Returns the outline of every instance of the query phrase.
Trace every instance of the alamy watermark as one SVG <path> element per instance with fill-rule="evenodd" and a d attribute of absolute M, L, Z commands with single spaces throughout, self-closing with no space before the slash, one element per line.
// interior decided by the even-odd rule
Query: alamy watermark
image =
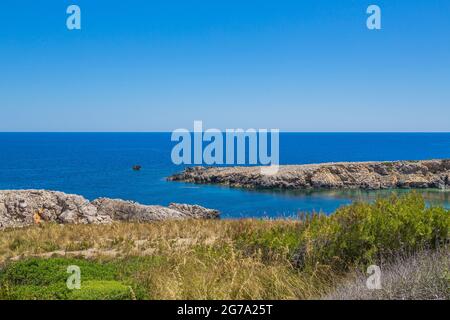
<path fill-rule="evenodd" d="M 78 5 L 72 4 L 67 7 L 66 12 L 69 15 L 66 20 L 66 25 L 68 30 L 81 30 L 81 9 Z M 381 9 L 378 5 L 372 4 L 367 7 L 366 12 L 369 16 L 366 21 L 366 25 L 369 30 L 381 30 Z"/>
<path fill-rule="evenodd" d="M 367 274 L 369 274 L 369 276 L 366 281 L 366 285 L 367 289 L 372 290 L 377 290 L 382 289 L 381 278 L 381 269 L 379 266 L 375 265 L 370 265 L 367 269 Z"/>
<path fill-rule="evenodd" d="M 71 275 L 67 278 L 66 285 L 69 290 L 73 290 L 77 289 L 77 290 L 81 289 L 81 270 L 79 266 L 75 265 L 71 265 L 67 267 L 67 273 Z"/>
<path fill-rule="evenodd" d="M 71 5 L 67 7 L 66 12 L 69 15 L 66 20 L 66 26 L 68 30 L 81 30 L 81 10 L 79 6 L 77 5 Z"/>
<path fill-rule="evenodd" d="M 265 175 L 272 175 L 277 173 L 279 168 L 279 129 L 246 129 L 226 129 L 224 132 L 218 129 L 208 129 L 203 131 L 203 121 L 194 121 L 194 128 L 193 132 L 183 128 L 174 130 L 171 136 L 171 141 L 178 142 L 173 148 L 171 154 L 172 162 L 177 165 L 183 164 L 190 165 L 261 165 L 261 173 Z"/>
<path fill-rule="evenodd" d="M 367 18 L 366 25 L 369 30 L 380 30 L 381 28 L 381 8 L 377 5 L 371 5 L 367 8 L 366 13 L 371 15 Z"/>

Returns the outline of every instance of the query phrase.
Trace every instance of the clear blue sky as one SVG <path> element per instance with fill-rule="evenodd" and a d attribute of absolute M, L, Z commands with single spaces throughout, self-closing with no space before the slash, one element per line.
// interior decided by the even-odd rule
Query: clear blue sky
<path fill-rule="evenodd" d="M 313 0 L 213 0 L 149 0 L 105 1 L 101 0 L 41 1 L 1 0 L 0 8 L 0 131 L 170 131 L 179 127 L 191 128 L 194 120 L 202 120 L 207 128 L 278 128 L 285 131 L 450 131 L 450 0 L 347 0 L 343 1 Z M 69 31 L 66 27 L 66 7 L 71 4 L 80 5 L 82 12 L 82 31 Z M 366 28 L 366 7 L 375 3 L 382 8 L 382 31 L 371 31 Z"/>

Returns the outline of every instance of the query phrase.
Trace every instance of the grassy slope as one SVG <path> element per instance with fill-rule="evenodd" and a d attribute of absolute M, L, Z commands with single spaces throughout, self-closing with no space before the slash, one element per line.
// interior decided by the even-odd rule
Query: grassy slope
<path fill-rule="evenodd" d="M 64 225 L 46 224 L 29 228 L 0 232 L 0 298 L 5 299 L 254 299 L 302 299 L 326 297 L 356 297 L 347 292 L 354 284 L 345 285 L 357 270 L 363 270 L 368 264 L 380 261 L 398 263 L 397 255 L 408 256 L 424 248 L 436 253 L 436 244 L 448 237 L 450 225 L 450 212 L 440 208 L 426 208 L 420 196 L 412 194 L 399 199 L 395 198 L 380 200 L 373 204 L 356 204 L 340 209 L 331 217 L 316 216 L 298 221 L 225 220 L 221 221 L 206 220 L 172 221 L 145 224 L 131 223 L 115 223 L 111 225 Z M 66 269 L 70 264 L 81 267 L 82 289 L 73 291 L 66 289 L 65 282 L 68 276 Z M 437 290 L 441 290 L 441 297 L 446 297 L 447 268 L 432 268 Z M 448 266 L 448 252 L 444 248 L 444 253 L 433 259 L 441 265 Z M 419 290 L 422 298 L 432 298 L 436 290 L 429 294 Z M 367 293 L 357 293 L 361 298 L 368 297 Z M 390 298 L 398 297 L 387 293 Z"/>

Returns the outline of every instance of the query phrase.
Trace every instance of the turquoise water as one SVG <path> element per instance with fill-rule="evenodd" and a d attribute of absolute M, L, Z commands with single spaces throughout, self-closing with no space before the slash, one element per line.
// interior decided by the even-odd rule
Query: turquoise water
<path fill-rule="evenodd" d="M 50 189 L 79 194 L 89 199 L 107 197 L 133 200 L 146 204 L 157 204 L 166 205 L 171 202 L 193 203 L 221 210 L 224 217 L 290 216 L 298 212 L 323 211 L 329 213 L 341 206 L 356 200 L 372 200 L 378 196 L 387 196 L 390 192 L 338 191 L 304 192 L 258 191 L 235 189 L 219 186 L 208 186 L 164 181 L 167 176 L 182 170 L 184 166 L 177 166 L 172 163 L 170 153 L 174 143 L 170 141 L 170 133 L 0 133 L 0 189 Z M 333 161 L 414 160 L 440 158 L 450 158 L 450 133 L 409 133 L 405 134 L 381 133 L 282 133 L 280 137 L 280 164 L 320 163 Z M 425 189 L 424 196 L 432 203 L 450 206 L 450 192 Z M 130 168 L 136 163 L 142 166 L 141 171 L 134 171 Z"/>

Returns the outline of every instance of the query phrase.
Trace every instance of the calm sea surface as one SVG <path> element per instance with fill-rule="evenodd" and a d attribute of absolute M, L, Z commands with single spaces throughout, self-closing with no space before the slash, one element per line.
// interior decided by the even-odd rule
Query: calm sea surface
<path fill-rule="evenodd" d="M 170 133 L 0 133 L 0 189 L 48 189 L 80 194 L 91 200 L 98 197 L 122 198 L 148 204 L 166 205 L 172 202 L 191 203 L 221 210 L 223 217 L 233 217 L 290 216 L 300 211 L 323 211 L 329 213 L 341 206 L 356 200 L 371 200 L 379 196 L 386 196 L 390 192 L 336 191 L 306 192 L 250 191 L 217 186 L 207 186 L 165 181 L 166 177 L 184 168 L 173 164 L 170 157 L 171 150 L 175 143 L 170 141 Z M 337 161 L 404 160 L 415 160 L 439 158 L 450 158 L 450 133 L 409 133 L 405 134 L 379 133 L 281 133 L 280 138 L 280 164 L 301 164 Z M 425 190 L 424 195 L 429 202 L 450 207 L 450 191 Z M 141 171 L 134 171 L 130 168 L 136 163 L 142 166 Z"/>

